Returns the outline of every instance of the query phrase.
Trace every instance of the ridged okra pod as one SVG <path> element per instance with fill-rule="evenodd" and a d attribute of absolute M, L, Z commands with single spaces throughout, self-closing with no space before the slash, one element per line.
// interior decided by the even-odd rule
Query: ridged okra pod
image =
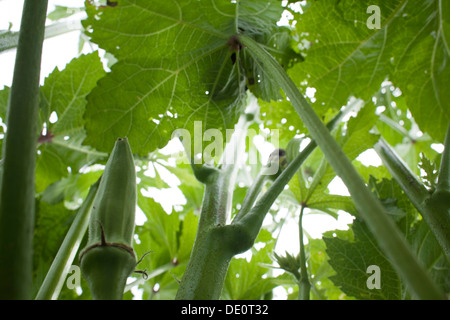
<path fill-rule="evenodd" d="M 135 223 L 135 211 L 137 198 L 136 185 L 136 175 L 133 155 L 127 139 L 123 138 L 117 140 L 109 158 L 102 176 L 98 191 L 94 200 L 89 225 L 89 235 L 88 242 L 85 248 L 80 254 L 80 262 L 82 275 L 87 281 L 91 291 L 93 299 L 112 300 L 118 300 L 122 299 L 127 278 L 133 272 L 136 265 L 136 257 L 132 245 Z"/>

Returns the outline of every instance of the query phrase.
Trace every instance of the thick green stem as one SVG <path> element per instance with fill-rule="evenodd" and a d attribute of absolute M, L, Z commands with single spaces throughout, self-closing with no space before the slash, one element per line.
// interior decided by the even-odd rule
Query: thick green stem
<path fill-rule="evenodd" d="M 228 234 L 223 231 L 231 212 L 231 204 L 237 171 L 243 154 L 246 132 L 249 124 L 244 114 L 237 125 L 234 136 L 225 149 L 219 169 L 212 168 L 205 177 L 201 175 L 201 180 L 205 185 L 205 190 L 196 237 L 189 262 L 176 296 L 180 300 L 194 300 L 203 299 L 214 300 L 219 299 L 230 261 L 233 255 L 229 248 Z M 194 171 L 202 169 L 193 167 Z"/>
<path fill-rule="evenodd" d="M 218 231 L 225 225 L 228 214 L 229 200 L 229 187 L 231 184 L 230 177 L 231 171 L 227 170 L 222 172 L 220 171 L 210 177 L 205 185 L 205 190 L 196 237 L 189 262 L 175 299 L 184 300 L 204 300 L 202 299 L 214 300 L 219 299 L 222 289 L 224 281 L 232 255 L 226 250 L 224 241 Z"/>
<path fill-rule="evenodd" d="M 303 236 L 303 232 L 302 221 L 304 211 L 304 207 L 302 204 L 299 219 L 299 239 L 300 249 L 299 256 L 300 268 L 299 291 L 299 300 L 310 300 L 310 291 L 311 285 L 309 281 L 307 269 L 305 249 Z"/>
<path fill-rule="evenodd" d="M 88 194 L 82 205 L 78 211 L 77 215 L 68 231 L 64 240 L 44 280 L 36 297 L 36 300 L 54 300 L 58 298 L 60 292 L 67 274 L 77 253 L 82 240 L 89 224 L 89 220 L 92 204 L 96 194 L 100 180 L 100 179 L 91 186 Z"/>
<path fill-rule="evenodd" d="M 312 141 L 288 166 L 277 178 L 263 197 L 267 200 L 257 202 L 264 208 L 249 216 L 253 219 L 243 219 L 243 224 L 239 223 L 249 212 L 261 189 L 268 176 L 264 174 L 259 174 L 254 184 L 250 189 L 243 206 L 230 225 L 225 225 L 224 211 L 229 207 L 224 205 L 228 200 L 224 197 L 231 194 L 230 187 L 235 185 L 229 183 L 231 172 L 227 174 L 217 171 L 211 174 L 208 179 L 204 180 L 206 186 L 197 234 L 190 260 L 177 294 L 177 299 L 219 299 L 228 267 L 233 256 L 249 249 L 252 245 L 260 229 L 265 215 L 278 196 L 304 161 L 315 148 L 316 144 Z M 327 126 L 331 129 L 340 121 L 343 113 L 338 113 Z M 242 145 L 236 143 L 236 148 L 240 149 Z M 244 137 L 236 141 L 243 141 Z"/>
<path fill-rule="evenodd" d="M 217 229 L 213 228 L 198 233 L 195 242 L 187 268 L 185 272 L 176 296 L 176 300 L 216 300 L 220 298 L 223 286 L 227 272 L 232 256 L 224 247 L 224 243 L 220 233 L 220 226 Z"/>
<path fill-rule="evenodd" d="M 430 278 L 423 267 L 418 261 L 404 237 L 398 229 L 393 221 L 387 214 L 381 204 L 366 186 L 363 180 L 340 147 L 330 134 L 317 115 L 300 92 L 292 80 L 274 58 L 255 41 L 247 36 L 239 35 L 240 41 L 263 66 L 267 73 L 271 75 L 273 81 L 280 85 L 312 136 L 337 174 L 343 181 L 352 197 L 359 212 L 368 225 L 375 236 L 379 245 L 403 280 L 413 297 L 421 299 L 443 299 L 444 295 Z"/>
<path fill-rule="evenodd" d="M 39 94 L 40 66 L 45 26 L 47 4 L 47 0 L 25 0 L 24 4 L 13 79 L 7 115 L 7 130 L 3 150 L 3 175 L 1 185 L 0 222 L 0 299 L 30 299 L 32 278 L 32 242 L 34 219 L 35 171 L 36 146 L 38 134 L 37 129 Z"/>
<path fill-rule="evenodd" d="M 443 193 L 436 191 L 431 196 L 427 189 L 396 153 L 393 149 L 384 139 L 380 139 L 374 147 L 384 164 L 421 215 L 435 236 L 448 260 L 450 261 L 450 215 L 448 210 L 450 209 L 449 199 L 450 199 L 449 193 L 446 193 L 444 197 L 440 197 Z M 448 205 L 444 208 L 446 202 Z"/>
<path fill-rule="evenodd" d="M 441 163 L 436 188 L 431 196 L 423 202 L 424 209 L 424 213 L 427 217 L 423 216 L 425 220 L 428 219 L 430 228 L 432 230 L 443 249 L 448 261 L 450 261 L 450 124 L 448 127 L 444 144 L 444 150 L 441 159 Z"/>

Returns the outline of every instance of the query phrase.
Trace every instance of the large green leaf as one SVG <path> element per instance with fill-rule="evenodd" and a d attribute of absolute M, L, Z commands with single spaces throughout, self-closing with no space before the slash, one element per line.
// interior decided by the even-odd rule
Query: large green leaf
<path fill-rule="evenodd" d="M 74 132 L 78 132 L 84 126 L 83 115 L 86 104 L 86 96 L 95 86 L 98 80 L 106 74 L 97 52 L 74 58 L 61 72 L 57 67 L 46 79 L 41 91 L 40 100 L 40 106 L 42 110 L 43 121 L 47 123 L 47 129 L 53 135 L 69 136 Z M 49 119 L 52 112 L 56 114 L 57 118 L 57 122 L 50 122 Z"/>
<path fill-rule="evenodd" d="M 337 273 L 330 278 L 336 286 L 340 287 L 342 291 L 351 296 L 361 299 L 401 299 L 401 284 L 396 273 L 386 258 L 381 252 L 377 245 L 375 240 L 366 226 L 361 221 L 357 220 L 353 224 L 354 242 L 331 237 L 325 237 L 324 239 L 327 249 L 327 253 L 330 258 L 329 263 Z M 367 285 L 367 281 L 371 274 L 367 269 L 372 265 L 380 267 L 381 278 L 380 289 L 370 289 Z"/>
<path fill-rule="evenodd" d="M 83 22 L 93 42 L 114 55 L 119 60 L 88 97 L 88 104 L 85 116 L 88 135 L 85 143 L 101 150 L 109 150 L 117 136 L 128 136 L 134 152 L 142 155 L 164 146 L 170 140 L 175 129 L 186 129 L 193 135 L 195 120 L 203 131 L 211 128 L 218 129 L 225 135 L 225 129 L 233 127 L 242 108 L 247 85 L 252 87 L 252 91 L 264 98 L 279 96 L 278 85 L 270 82 L 270 76 L 263 73 L 259 65 L 241 51 L 241 47 L 235 37 L 239 33 L 245 33 L 261 41 L 281 62 L 289 60 L 290 54 L 284 54 L 285 50 L 292 51 L 286 43 L 290 38 L 282 34 L 288 30 L 275 27 L 283 9 L 278 1 L 270 0 L 264 2 L 251 0 L 225 1 L 164 0 L 154 1 L 132 0 L 119 0 L 115 6 L 95 7 L 87 1 L 88 18 Z"/>
<path fill-rule="evenodd" d="M 450 91 L 446 90 L 450 76 L 449 25 L 448 21 L 449 11 L 448 2 L 443 0 L 395 0 L 389 1 L 377 0 L 373 1 L 347 0 L 312 1 L 305 14 L 300 16 L 297 27 L 302 43 L 309 42 L 305 62 L 297 65 L 291 73 L 299 85 L 317 88 L 315 96 L 317 108 L 339 108 L 346 103 L 350 95 L 368 99 L 379 89 L 380 85 L 387 77 L 391 78 L 405 95 L 408 107 L 422 130 L 427 132 L 436 139 L 442 141 L 450 118 Z M 370 5 L 376 5 L 380 10 L 380 29 L 369 29 L 367 23 L 371 15 L 367 10 Z"/>
<path fill-rule="evenodd" d="M 396 36 L 389 39 L 390 45 L 393 49 L 394 68 L 392 78 L 395 84 L 399 86 L 405 96 L 406 102 L 415 120 L 421 129 L 430 134 L 433 138 L 443 142 L 446 130 L 450 121 L 450 92 L 449 88 L 450 70 L 450 6 L 448 1 L 442 0 L 433 0 L 423 1 L 418 0 L 414 1 L 406 1 L 404 9 L 401 13 L 401 19 L 398 15 L 395 24 Z"/>
<path fill-rule="evenodd" d="M 315 96 L 317 108 L 331 108 L 338 109 L 345 104 L 351 94 L 366 99 L 376 92 L 387 74 L 386 70 L 390 64 L 389 59 L 384 58 L 385 28 L 378 30 L 370 30 L 366 25 L 367 16 L 366 12 L 368 5 L 381 5 L 383 23 L 389 23 L 396 14 L 403 1 L 399 0 L 389 1 L 360 1 L 346 0 L 340 1 L 327 0 L 323 1 L 312 1 L 307 11 L 299 17 L 297 28 L 302 40 L 309 43 L 305 62 L 297 65 L 292 71 L 292 75 L 299 85 L 303 82 L 304 86 L 313 87 L 317 89 Z"/>
<path fill-rule="evenodd" d="M 97 53 L 92 53 L 74 59 L 61 71 L 56 68 L 46 79 L 44 84 L 41 88 L 40 93 L 41 123 L 46 125 L 46 134 L 41 136 L 36 163 L 36 191 L 41 192 L 49 185 L 66 176 L 71 172 L 76 173 L 81 168 L 106 155 L 97 151 L 90 147 L 81 145 L 85 137 L 83 114 L 86 106 L 86 95 L 95 87 L 96 83 L 105 73 L 103 66 Z M 53 121 L 52 114 L 56 116 L 57 120 Z"/>
<path fill-rule="evenodd" d="M 374 238 L 370 233 L 368 227 L 363 221 L 356 219 L 352 226 L 353 239 L 342 238 L 341 234 L 336 237 L 330 237 L 331 232 L 327 233 L 324 239 L 330 259 L 329 263 L 337 273 L 331 278 L 334 284 L 340 287 L 347 294 L 360 299 L 405 299 L 409 298 L 402 283 L 398 279 L 388 260 L 379 249 Z M 418 219 L 418 214 L 416 210 L 395 180 L 389 180 L 385 178 L 379 180 L 369 177 L 369 186 L 382 203 L 391 217 L 405 236 L 420 260 L 431 276 L 446 293 L 450 285 L 448 277 L 450 271 L 449 266 L 436 239 L 424 221 Z M 381 289 L 369 289 L 366 283 L 371 273 L 366 270 L 371 264 L 379 267 L 381 278 Z"/>

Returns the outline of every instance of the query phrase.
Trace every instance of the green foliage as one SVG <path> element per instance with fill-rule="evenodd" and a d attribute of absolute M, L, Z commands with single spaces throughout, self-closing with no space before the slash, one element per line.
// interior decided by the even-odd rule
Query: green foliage
<path fill-rule="evenodd" d="M 147 219 L 142 226 L 137 226 L 136 232 L 138 236 L 135 240 L 134 248 L 138 257 L 142 257 L 146 253 L 150 252 L 137 267 L 140 270 L 146 270 L 149 274 L 149 278 L 143 286 L 143 297 L 157 299 L 174 299 L 178 286 L 177 280 L 181 277 L 187 264 L 194 241 L 198 222 L 198 219 L 191 210 L 183 214 L 173 211 L 169 214 L 165 212 L 161 205 L 153 199 L 140 195 L 138 199 L 139 208 L 143 211 Z"/>
<path fill-rule="evenodd" d="M 34 264 L 33 271 L 34 275 L 33 292 L 33 296 L 36 294 L 49 269 L 52 262 L 74 218 L 74 212 L 66 208 L 62 202 L 52 205 L 40 200 L 37 205 L 36 227 L 34 237 L 33 253 L 34 257 Z"/>
<path fill-rule="evenodd" d="M 360 221 L 355 221 L 352 227 L 354 235 L 354 242 L 351 242 L 337 238 L 329 237 L 325 237 L 324 240 L 327 247 L 327 253 L 330 257 L 329 263 L 338 274 L 329 278 L 346 293 L 359 299 L 400 299 L 400 289 L 401 283 L 388 261 L 380 251 L 368 229 Z M 370 265 L 377 265 L 381 270 L 381 289 L 376 290 L 368 288 L 366 282 L 369 276 L 367 270 Z"/>
<path fill-rule="evenodd" d="M 118 0 L 115 5 L 99 5 L 98 1 L 86 1 L 83 39 L 106 51 L 103 57 L 98 51 L 77 56 L 60 71 L 57 67 L 41 84 L 35 179 L 36 191 L 36 214 L 34 236 L 33 293 L 37 292 L 74 216 L 87 194 L 89 186 L 101 176 L 109 152 L 118 137 L 127 136 L 136 159 L 139 222 L 135 230 L 133 246 L 139 262 L 127 286 L 124 299 L 174 299 L 188 264 L 196 236 L 205 188 L 196 178 L 184 153 L 160 150 L 171 142 L 175 129 L 186 129 L 191 137 L 202 138 L 194 128 L 195 121 L 201 121 L 202 134 L 209 129 L 218 129 L 226 139 L 226 129 L 232 129 L 247 106 L 249 92 L 257 98 L 258 107 L 251 129 L 262 130 L 265 142 L 275 137 L 274 147 L 286 149 L 288 158 L 293 159 L 311 134 L 265 66 L 238 42 L 238 34 L 249 36 L 274 57 L 285 69 L 325 124 L 341 109 L 349 112 L 331 134 L 404 236 L 431 277 L 444 292 L 450 292 L 450 267 L 432 231 L 385 165 L 368 165 L 359 157 L 374 146 L 381 137 L 393 147 L 413 173 L 422 178 L 420 182 L 431 192 L 435 189 L 441 163 L 435 145 L 443 142 L 450 118 L 449 9 L 447 1 L 320 0 L 301 2 L 302 13 L 282 6 L 279 0 L 198 1 L 194 0 Z M 404 284 L 382 251 L 351 197 L 337 194 L 330 184 L 338 177 L 320 149 L 316 148 L 305 161 L 273 205 L 252 249 L 230 261 L 221 299 L 255 299 L 277 298 L 278 289 L 285 288 L 288 299 L 298 299 L 299 254 L 277 243 L 285 234 L 285 226 L 298 226 L 299 206 L 305 207 L 305 214 L 324 213 L 337 220 L 344 211 L 355 219 L 346 230 L 331 230 L 316 240 L 304 228 L 307 274 L 311 284 L 310 299 L 410 299 Z M 246 194 L 263 166 L 247 163 L 239 168 L 228 219 L 232 219 L 240 209 Z M 0 148 L 3 143 L 10 87 L 0 89 Z M 92 299 L 86 281 L 82 278 L 80 291 L 63 287 L 60 299 Z M 367 28 L 368 5 L 380 7 L 381 29 Z M 377 265 L 381 271 L 381 289 L 368 289 L 369 265 Z M 0 52 L 14 47 L 15 33 L 0 30 Z M 75 11 L 59 6 L 47 17 L 56 22 L 71 16 Z M 285 9 L 294 15 L 288 27 L 277 24 Z M 246 155 L 258 151 L 254 144 L 246 145 Z M 155 190 L 170 192 L 170 199 L 162 199 Z M 264 199 L 265 185 L 257 199 Z M 290 239 L 298 240 L 298 234 L 290 234 Z M 182 204 L 171 207 L 168 200 Z"/>
<path fill-rule="evenodd" d="M 258 250 L 256 248 L 251 250 L 252 255 L 250 260 L 243 258 L 235 258 L 231 263 L 227 275 L 224 288 L 222 295 L 223 299 L 236 300 L 256 300 L 261 299 L 267 294 L 271 292 L 277 285 L 276 279 L 271 276 L 268 269 L 263 265 L 271 262 L 269 255 L 274 247 L 274 240 L 268 231 L 263 230 L 259 236 L 255 243 L 264 245 L 264 247 Z"/>
<path fill-rule="evenodd" d="M 296 176 L 289 182 L 289 186 L 299 204 L 305 203 L 308 208 L 317 209 L 335 215 L 336 210 L 343 210 L 354 215 L 356 214 L 356 210 L 350 197 L 332 194 L 329 194 L 328 186 L 332 180 L 337 176 L 320 151 L 316 150 L 313 154 L 306 162 L 298 172 Z M 377 118 L 374 112 L 374 106 L 369 103 L 361 109 L 355 117 L 350 118 L 347 124 L 347 128 L 341 128 L 337 130 L 337 140 L 348 157 L 353 160 L 364 151 L 370 148 L 378 140 L 378 136 L 369 132 L 376 122 Z"/>
<path fill-rule="evenodd" d="M 405 96 L 406 102 L 413 116 L 421 128 L 439 141 L 443 140 L 450 119 L 449 90 L 439 90 L 445 87 L 450 77 L 450 70 L 446 64 L 449 55 L 447 43 L 450 32 L 448 21 L 448 5 L 443 1 L 410 1 L 406 4 L 401 0 L 388 1 L 363 1 L 347 0 L 343 1 L 327 0 L 325 1 L 312 1 L 305 14 L 301 16 L 296 26 L 302 44 L 306 43 L 306 58 L 304 63 L 297 64 L 290 73 L 299 85 L 306 81 L 303 87 L 316 87 L 315 104 L 317 109 L 330 108 L 336 109 L 345 104 L 350 94 L 366 100 L 376 93 L 382 81 L 389 77 Z M 381 9 L 380 29 L 369 29 L 366 24 L 369 16 L 366 12 L 369 5 L 376 5 Z M 441 117 L 435 118 L 436 112 Z"/>
<path fill-rule="evenodd" d="M 420 168 L 424 171 L 423 177 L 424 183 L 429 189 L 434 190 L 435 190 L 437 181 L 438 181 L 438 168 L 439 168 L 436 163 L 437 162 L 431 162 L 425 155 L 421 154 L 421 161 L 419 164 Z"/>
<path fill-rule="evenodd" d="M 87 3 L 88 18 L 83 23 L 92 41 L 115 56 L 118 60 L 107 77 L 103 78 L 89 96 L 86 114 L 88 135 L 85 142 L 100 150 L 107 150 L 117 135 L 128 136 L 136 153 L 142 155 L 166 145 L 176 128 L 184 128 L 193 132 L 194 121 L 201 121 L 202 131 L 212 128 L 223 130 L 233 127 L 242 108 L 247 82 L 257 88 L 253 91 L 264 97 L 278 95 L 278 90 L 252 60 L 242 55 L 239 42 L 233 37 L 241 30 L 265 42 L 276 53 L 283 52 L 289 38 L 282 33 L 287 31 L 273 26 L 283 10 L 276 1 L 265 2 L 241 1 L 238 7 L 230 2 L 203 1 L 199 3 L 190 0 L 176 1 L 129 1 L 123 0 L 115 7 L 96 7 Z M 281 61 L 286 61 L 287 57 L 281 56 Z"/>
<path fill-rule="evenodd" d="M 16 47 L 18 42 L 18 32 L 16 32 L 8 30 L 0 30 L 0 52 Z"/>
<path fill-rule="evenodd" d="M 81 145 L 85 137 L 83 114 L 86 104 L 85 96 L 95 87 L 97 81 L 106 73 L 97 53 L 91 53 L 74 59 L 61 71 L 55 69 L 46 79 L 44 84 L 41 88 L 40 97 L 41 118 L 40 123 L 41 128 L 45 125 L 45 132 L 40 133 L 42 143 L 39 147 L 36 165 L 36 192 L 42 192 L 51 184 L 69 175 L 69 171 L 78 172 L 82 167 L 93 163 L 105 155 L 98 152 L 90 147 Z M 57 121 L 49 121 L 52 114 L 57 117 Z"/>
<path fill-rule="evenodd" d="M 326 251 L 330 258 L 329 263 L 337 273 L 330 278 L 336 286 L 340 287 L 343 292 L 358 299 L 403 299 L 408 296 L 401 282 L 387 259 L 376 244 L 376 242 L 363 221 L 356 219 L 352 226 L 352 238 L 347 239 L 338 234 L 331 232 L 326 233 L 324 240 L 327 247 Z M 370 184 L 373 191 L 382 202 L 390 215 L 402 231 L 420 260 L 443 290 L 448 293 L 449 266 L 450 266 L 436 240 L 423 220 L 418 221 L 417 212 L 405 195 L 395 180 L 384 179 L 380 181 L 370 178 Z M 367 286 L 366 282 L 371 273 L 367 268 L 372 265 L 380 267 L 381 283 L 380 289 L 371 289 Z"/>

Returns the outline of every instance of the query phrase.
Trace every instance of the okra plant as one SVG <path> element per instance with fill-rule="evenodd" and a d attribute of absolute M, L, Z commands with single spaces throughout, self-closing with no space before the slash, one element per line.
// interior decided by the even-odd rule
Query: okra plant
<path fill-rule="evenodd" d="M 0 53 L 18 47 L 13 82 L 0 91 L 0 114 L 6 131 L 2 142 L 0 217 L 0 297 L 7 299 L 302 299 L 446 299 L 450 289 L 450 89 L 450 72 L 448 43 L 450 6 L 445 0 L 372 1 L 184 0 L 87 0 L 78 8 L 47 6 L 47 1 L 25 0 L 20 31 L 0 30 Z M 57 68 L 39 83 L 41 50 L 44 39 L 73 21 L 80 31 L 80 53 L 61 70 Z M 309 223 L 316 216 L 333 221 L 335 227 L 312 234 L 325 220 Z M 84 12 L 81 22 L 73 12 Z M 346 216 L 345 226 L 335 226 Z"/>

